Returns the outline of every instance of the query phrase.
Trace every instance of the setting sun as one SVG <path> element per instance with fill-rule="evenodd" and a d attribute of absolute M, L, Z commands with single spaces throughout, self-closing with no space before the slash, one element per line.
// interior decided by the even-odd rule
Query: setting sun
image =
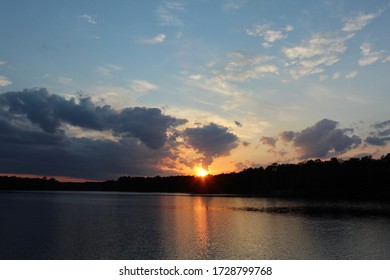
<path fill-rule="evenodd" d="M 202 177 L 206 177 L 204 176 L 208 175 L 208 171 L 203 168 L 199 167 L 198 166 L 195 170 L 195 171 L 197 175 L 197 176 Z"/>

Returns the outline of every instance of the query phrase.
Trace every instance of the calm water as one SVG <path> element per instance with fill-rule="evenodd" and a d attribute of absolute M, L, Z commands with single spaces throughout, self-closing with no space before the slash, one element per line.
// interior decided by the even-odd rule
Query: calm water
<path fill-rule="evenodd" d="M 390 259 L 390 206 L 385 204 L 361 203 L 341 203 L 309 202 L 292 200 L 228 197 L 208 197 L 177 195 L 82 192 L 0 192 L 0 259 Z"/>

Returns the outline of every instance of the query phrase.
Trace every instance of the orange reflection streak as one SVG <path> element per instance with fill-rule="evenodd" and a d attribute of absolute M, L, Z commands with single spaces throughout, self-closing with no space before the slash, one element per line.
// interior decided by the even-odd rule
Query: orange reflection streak
<path fill-rule="evenodd" d="M 198 242 L 199 253 L 203 256 L 207 256 L 207 251 L 209 238 L 207 210 L 207 206 L 204 200 L 204 198 L 200 197 L 196 197 L 193 205 L 194 215 L 194 220 L 197 240 Z"/>

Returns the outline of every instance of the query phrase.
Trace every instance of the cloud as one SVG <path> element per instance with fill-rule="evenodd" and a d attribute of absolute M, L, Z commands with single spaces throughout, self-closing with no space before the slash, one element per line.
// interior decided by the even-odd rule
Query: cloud
<path fill-rule="evenodd" d="M 314 34 L 309 41 L 301 43 L 302 44 L 292 47 L 283 49 L 283 52 L 290 61 L 291 68 L 290 72 L 293 78 L 296 79 L 303 77 L 324 72 L 324 67 L 332 66 L 340 60 L 340 54 L 344 53 L 347 49 L 346 42 L 354 36 L 353 34 L 341 35 L 337 34 L 325 35 Z"/>
<path fill-rule="evenodd" d="M 2 108 L 2 115 L 5 115 L 12 119 L 19 118 L 23 118 L 25 123 L 29 123 L 37 126 L 47 133 L 56 133 L 60 132 L 64 124 L 67 124 L 85 129 L 101 131 L 110 131 L 116 136 L 121 138 L 126 137 L 134 137 L 138 139 L 148 147 L 154 149 L 158 149 L 162 147 L 167 139 L 167 131 L 171 128 L 185 123 L 185 120 L 163 115 L 160 109 L 156 108 L 146 108 L 142 107 L 126 108 L 118 112 L 107 105 L 103 106 L 96 106 L 89 97 L 85 98 L 81 98 L 78 102 L 73 98 L 68 100 L 58 95 L 48 93 L 47 89 L 36 89 L 17 92 L 8 92 L 0 96 L 0 104 Z"/>
<path fill-rule="evenodd" d="M 263 77 L 268 73 L 273 74 L 279 74 L 279 70 L 276 65 L 266 63 L 275 58 L 268 56 L 258 56 L 241 52 L 232 52 L 227 55 L 228 60 L 222 70 L 217 70 L 213 71 L 214 76 L 218 77 L 222 80 L 226 81 L 239 82 L 245 82 L 252 79 L 259 79 Z"/>
<path fill-rule="evenodd" d="M 249 90 L 237 85 L 248 81 L 261 79 L 269 75 L 279 75 L 279 68 L 272 63 L 275 57 L 258 55 L 254 55 L 250 53 L 235 51 L 227 54 L 225 59 L 220 63 L 214 62 L 208 65 L 205 73 L 200 74 L 198 73 L 187 76 L 187 84 L 191 85 L 216 94 L 220 95 L 220 97 L 225 99 L 222 101 L 217 101 L 224 103 L 219 107 L 226 110 L 238 107 L 250 101 L 250 97 L 254 95 Z"/>
<path fill-rule="evenodd" d="M 200 74 L 193 74 L 191 75 L 187 78 L 194 80 L 201 80 L 203 76 Z"/>
<path fill-rule="evenodd" d="M 321 81 L 324 81 L 328 79 L 328 76 L 326 75 L 320 75 L 319 80 L 319 81 L 323 82 Z"/>
<path fill-rule="evenodd" d="M 0 136 L 0 152 L 2 156 L 0 159 L 0 172 L 5 173 L 35 174 L 49 176 L 63 176 L 79 178 L 105 180 L 106 179 L 115 179 L 120 176 L 127 175 L 132 175 L 143 176 L 162 173 L 157 163 L 163 159 L 172 156 L 168 149 L 152 150 L 143 145 L 140 145 L 137 140 L 133 138 L 120 141 L 116 141 L 105 139 L 92 139 L 84 137 L 68 137 L 63 134 L 51 134 L 44 132 L 33 132 L 12 127 L 12 130 Z M 0 120 L 0 127 L 3 126 Z"/>
<path fill-rule="evenodd" d="M 273 65 L 260 65 L 262 66 L 258 66 L 255 68 L 255 72 L 258 73 L 268 73 L 279 74 L 279 71 L 277 66 Z"/>
<path fill-rule="evenodd" d="M 150 44 L 150 45 L 154 44 L 158 44 L 164 42 L 166 38 L 166 35 L 161 33 L 162 34 L 159 34 L 151 38 L 145 39 L 140 40 L 139 42 L 145 44 Z"/>
<path fill-rule="evenodd" d="M 335 72 L 332 77 L 335 81 L 336 80 L 342 77 L 342 73 L 340 72 Z"/>
<path fill-rule="evenodd" d="M 235 125 L 238 127 L 242 127 L 243 126 L 241 122 L 238 121 L 234 121 Z"/>
<path fill-rule="evenodd" d="M 0 76 L 0 86 L 3 87 L 7 86 L 13 83 L 6 77 L 1 75 Z"/>
<path fill-rule="evenodd" d="M 137 93 L 142 94 L 152 91 L 153 91 L 158 89 L 158 86 L 147 81 L 143 80 L 133 80 L 130 87 L 132 90 L 133 91 Z"/>
<path fill-rule="evenodd" d="M 93 25 L 97 24 L 96 17 L 97 16 L 87 15 L 89 14 L 84 14 L 78 17 L 80 18 L 91 24 L 95 24 Z"/>
<path fill-rule="evenodd" d="M 385 63 L 390 62 L 390 55 L 388 56 L 385 58 L 384 58 L 382 62 Z"/>
<path fill-rule="evenodd" d="M 96 72 L 102 76 L 106 77 L 111 78 L 113 73 L 116 72 L 121 71 L 123 68 L 121 66 L 112 64 L 108 64 L 104 66 L 98 66 L 96 70 Z"/>
<path fill-rule="evenodd" d="M 152 175 L 161 172 L 162 162 L 176 158 L 175 147 L 180 144 L 170 136 L 177 133 L 177 127 L 188 121 L 165 115 L 157 108 L 133 107 L 118 111 L 113 109 L 108 105 L 98 106 L 92 102 L 91 98 L 69 99 L 50 93 L 44 89 L 34 89 L 15 92 L 8 92 L 0 95 L 0 152 L 2 156 L 0 160 L 0 172 L 7 173 L 42 174 L 49 176 L 65 176 L 96 179 L 105 179 L 114 177 L 118 175 Z M 80 129 L 82 133 L 71 133 L 72 128 Z M 108 137 L 96 137 L 99 133 Z"/>
<path fill-rule="evenodd" d="M 390 120 L 386 120 L 388 121 L 378 122 L 370 126 L 375 129 L 374 130 L 371 134 L 373 136 L 370 136 L 365 139 L 366 143 L 371 145 L 378 146 L 386 146 L 390 140 Z"/>
<path fill-rule="evenodd" d="M 271 25 L 269 24 L 263 24 L 261 25 L 255 25 L 251 28 L 246 30 L 247 35 L 254 37 L 262 37 L 264 40 L 263 46 L 267 48 L 272 47 L 272 43 L 279 40 L 285 39 L 288 37 L 287 32 L 290 32 L 294 30 L 294 28 L 292 25 L 288 25 L 283 29 L 279 30 L 275 30 L 271 29 Z"/>
<path fill-rule="evenodd" d="M 371 145 L 378 146 L 386 146 L 390 141 L 390 137 L 382 137 L 374 136 L 370 136 L 365 139 L 366 143 Z"/>
<path fill-rule="evenodd" d="M 353 71 L 345 75 L 346 80 L 347 79 L 351 79 L 356 77 L 358 73 L 358 71 Z"/>
<path fill-rule="evenodd" d="M 336 80 L 341 78 L 343 77 L 347 79 L 352 79 L 356 77 L 358 73 L 358 71 L 352 71 L 346 74 L 341 73 L 343 72 L 336 72 L 332 75 L 332 79 Z"/>
<path fill-rule="evenodd" d="M 280 136 L 281 140 L 285 142 L 290 142 L 295 137 L 296 133 L 297 132 L 289 131 L 285 131 L 280 134 Z"/>
<path fill-rule="evenodd" d="M 223 5 L 223 9 L 228 11 L 232 10 L 236 10 L 240 9 L 246 4 L 247 0 L 227 0 Z"/>
<path fill-rule="evenodd" d="M 373 128 L 378 129 L 382 129 L 386 128 L 390 126 L 390 120 L 389 120 L 382 122 L 378 122 L 372 125 Z"/>
<path fill-rule="evenodd" d="M 353 17 L 345 18 L 344 21 L 345 23 L 342 29 L 343 31 L 348 32 L 354 32 L 358 31 L 362 29 L 367 25 L 374 19 L 381 15 L 384 10 L 385 9 L 382 9 L 374 13 L 367 13 L 369 14 L 360 13 Z"/>
<path fill-rule="evenodd" d="M 265 136 L 260 139 L 260 140 L 264 145 L 268 145 L 272 147 L 275 147 L 276 141 L 277 143 L 277 138 L 273 137 L 267 137 Z"/>
<path fill-rule="evenodd" d="M 205 157 L 202 160 L 202 164 L 204 168 L 208 168 L 208 167 L 213 161 L 217 157 L 229 155 L 230 151 L 238 146 L 238 137 L 232 133 L 228 131 L 228 128 L 214 123 L 210 123 L 201 127 L 193 128 L 188 128 L 184 130 L 183 135 L 185 142 Z"/>
<path fill-rule="evenodd" d="M 166 2 L 165 3 L 165 7 L 169 9 L 183 11 L 185 10 L 184 5 L 182 2 L 178 1 L 174 1 L 168 2 L 170 1 Z"/>
<path fill-rule="evenodd" d="M 285 31 L 286 31 L 290 32 L 294 30 L 294 27 L 292 25 L 288 25 L 285 27 Z"/>
<path fill-rule="evenodd" d="M 71 78 L 67 76 L 62 75 L 58 77 L 59 82 L 64 85 L 71 85 L 73 82 L 72 78 Z"/>
<path fill-rule="evenodd" d="M 7 63 L 6 61 L 0 59 L 0 65 L 3 65 Z"/>
<path fill-rule="evenodd" d="M 337 128 L 338 122 L 332 120 L 324 119 L 315 124 L 299 132 L 286 131 L 281 134 L 282 139 L 287 142 L 291 142 L 296 149 L 301 159 L 314 158 L 323 158 L 337 155 L 345 153 L 345 152 L 358 146 L 361 142 L 360 137 L 354 135 L 350 136 L 348 134 L 353 132 L 353 129 L 341 129 Z"/>
<path fill-rule="evenodd" d="M 181 37 L 185 26 L 182 20 L 178 18 L 175 14 L 177 12 L 181 12 L 186 11 L 182 2 L 165 2 L 163 5 L 158 8 L 157 12 L 158 16 L 160 19 L 160 24 L 164 26 L 169 26 L 178 28 L 176 35 L 177 39 Z"/>
<path fill-rule="evenodd" d="M 372 64 L 382 59 L 385 51 L 384 50 L 378 51 L 372 51 L 371 49 L 371 45 L 368 43 L 363 43 L 360 47 L 362 56 L 359 61 L 359 65 L 364 66 Z"/>
<path fill-rule="evenodd" d="M 92 87 L 87 91 L 91 98 L 94 102 L 99 103 L 110 104 L 110 106 L 118 110 L 131 106 L 136 103 L 139 97 L 148 94 L 149 92 L 147 88 L 137 84 L 135 81 L 128 81 L 128 85 L 124 85 L 123 87 L 97 86 Z M 76 97 L 73 95 L 69 97 Z M 150 89 L 151 91 L 155 89 Z"/>
<path fill-rule="evenodd" d="M 247 147 L 251 144 L 249 142 L 245 141 L 243 141 L 242 144 L 244 147 Z"/>
<path fill-rule="evenodd" d="M 344 25 L 341 31 L 320 35 L 322 34 L 313 34 L 310 39 L 296 46 L 284 48 L 283 52 L 288 59 L 290 59 L 290 74 L 294 79 L 298 79 L 302 77 L 323 73 L 326 67 L 332 66 L 342 58 L 340 57 L 347 49 L 346 42 L 355 36 L 356 32 L 362 29 L 372 20 L 379 16 L 385 9 L 381 9 L 374 13 L 363 14 L 363 13 L 344 19 Z M 382 58 L 382 51 L 378 52 L 371 52 L 368 44 L 363 44 L 361 48 L 364 56 L 358 61 L 361 66 L 371 64 Z M 349 76 L 345 78 L 353 78 L 354 76 Z M 334 79 L 339 77 L 333 76 Z"/>

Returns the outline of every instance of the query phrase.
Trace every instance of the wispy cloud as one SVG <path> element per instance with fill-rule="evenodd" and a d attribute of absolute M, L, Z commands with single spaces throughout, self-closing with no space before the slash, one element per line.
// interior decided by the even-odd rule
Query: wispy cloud
<path fill-rule="evenodd" d="M 73 84 L 73 79 L 69 77 L 64 75 L 60 75 L 58 78 L 59 82 L 64 85 L 69 85 Z"/>
<path fill-rule="evenodd" d="M 158 90 L 158 86 L 148 81 L 142 80 L 132 80 L 127 82 L 129 83 L 122 87 L 107 86 L 103 86 L 93 87 L 87 91 L 91 93 L 91 95 L 93 100 L 97 102 L 102 102 L 111 104 L 112 107 L 118 109 L 118 110 L 136 103 L 138 102 L 138 98 L 147 94 L 152 91 Z"/>
<path fill-rule="evenodd" d="M 189 75 L 188 78 L 194 80 L 198 80 L 202 79 L 203 76 L 200 74 L 191 74 L 193 75 Z"/>
<path fill-rule="evenodd" d="M 144 80 L 133 80 L 130 87 L 134 92 L 142 94 L 145 93 L 158 89 L 158 85 L 157 87 L 156 85 Z"/>
<path fill-rule="evenodd" d="M 169 2 L 165 2 L 165 7 L 172 10 L 176 10 L 183 11 L 185 10 L 184 5 L 183 3 L 178 1 L 173 1 L 171 2 L 167 1 Z"/>
<path fill-rule="evenodd" d="M 121 71 L 123 68 L 120 66 L 112 64 L 107 64 L 109 65 L 102 66 L 98 66 L 96 70 L 96 72 L 97 72 L 102 76 L 108 77 L 112 77 L 112 73 L 119 71 Z"/>
<path fill-rule="evenodd" d="M 13 83 L 6 77 L 1 75 L 0 76 L 0 86 L 3 87 L 7 86 Z"/>
<path fill-rule="evenodd" d="M 382 60 L 383 63 L 390 62 L 390 55 L 388 56 Z"/>
<path fill-rule="evenodd" d="M 324 72 L 324 66 L 332 66 L 340 60 L 340 54 L 344 53 L 347 50 L 346 41 L 350 39 L 355 35 L 351 34 L 343 35 L 338 34 L 326 35 L 314 34 L 310 40 L 294 47 L 288 48 L 284 48 L 283 52 L 290 61 L 292 66 L 290 72 L 293 78 L 297 79 L 302 77 Z"/>
<path fill-rule="evenodd" d="M 180 2 L 165 2 L 163 5 L 158 8 L 157 13 L 160 19 L 160 21 L 161 25 L 166 26 L 170 26 L 178 28 L 178 31 L 176 35 L 179 39 L 181 37 L 184 29 L 184 25 L 183 21 L 176 16 L 175 13 L 185 11 L 184 5 Z"/>
<path fill-rule="evenodd" d="M 97 24 L 96 17 L 96 16 L 85 14 L 82 15 L 78 17 L 80 18 L 91 24 Z"/>
<path fill-rule="evenodd" d="M 344 19 L 344 25 L 341 30 L 332 33 L 320 34 L 313 34 L 310 39 L 292 47 L 283 48 L 283 52 L 290 61 L 288 64 L 291 76 L 295 79 L 316 74 L 323 73 L 327 67 L 331 66 L 341 60 L 341 55 L 347 50 L 347 46 L 346 42 L 354 37 L 357 31 L 361 30 L 373 20 L 381 15 L 385 9 L 381 9 L 376 12 L 370 13 L 360 13 Z M 371 47 L 368 43 L 364 43 L 361 47 L 362 51 L 362 57 L 358 62 L 362 66 L 371 64 L 383 58 L 383 51 L 375 52 L 371 52 Z M 353 78 L 358 73 L 353 71 L 344 76 L 347 78 Z M 332 79 L 337 79 L 341 77 L 341 73 L 335 73 Z"/>
<path fill-rule="evenodd" d="M 228 11 L 231 10 L 237 10 L 242 8 L 247 2 L 247 0 L 228 0 L 224 3 L 223 4 L 223 9 Z"/>
<path fill-rule="evenodd" d="M 359 65 L 364 66 L 372 64 L 378 61 L 383 58 L 385 52 L 384 50 L 376 51 L 372 51 L 371 46 L 369 43 L 363 43 L 360 47 L 362 56 L 359 61 Z"/>
<path fill-rule="evenodd" d="M 10 80 L 6 77 L 2 75 L 0 75 L 0 87 L 4 87 L 9 85 L 12 84 Z M 0 59 L 0 65 L 5 65 L 7 62 L 3 60 Z"/>
<path fill-rule="evenodd" d="M 283 49 L 284 54 L 290 59 L 304 59 L 311 58 L 317 56 L 321 56 L 325 54 L 342 53 L 347 49 L 345 43 L 348 39 L 352 38 L 352 35 L 344 36 L 334 36 L 330 35 L 326 36 L 323 36 L 319 34 L 315 34 L 308 42 L 305 42 L 297 46 Z"/>
<path fill-rule="evenodd" d="M 260 56 L 248 54 L 241 52 L 232 52 L 228 54 L 228 61 L 225 66 L 221 70 L 217 70 L 213 71 L 214 76 L 219 76 L 222 80 L 229 81 L 244 82 L 253 79 L 258 79 L 263 77 L 267 73 L 275 74 L 279 74 L 278 66 L 268 63 L 275 58 L 268 56 Z"/>
<path fill-rule="evenodd" d="M 358 73 L 358 71 L 352 71 L 348 73 L 344 74 L 344 73 L 337 71 L 339 72 L 335 72 L 332 76 L 332 79 L 335 80 L 339 79 L 343 77 L 347 79 L 351 79 L 356 77 Z"/>
<path fill-rule="evenodd" d="M 381 9 L 376 12 L 372 13 L 360 13 L 352 17 L 345 18 L 344 21 L 345 23 L 342 29 L 343 31 L 348 32 L 354 32 L 358 31 L 362 29 L 367 25 L 374 19 L 381 15 L 384 10 L 385 9 Z"/>
<path fill-rule="evenodd" d="M 262 37 L 265 42 L 261 45 L 266 48 L 272 47 L 272 43 L 279 40 L 286 39 L 287 37 L 287 33 L 293 31 L 294 29 L 295 28 L 291 25 L 287 25 L 284 29 L 277 30 L 271 29 L 271 25 L 269 24 L 265 24 L 261 25 L 254 25 L 252 28 L 246 29 L 246 33 L 250 36 L 257 37 Z"/>
<path fill-rule="evenodd" d="M 351 79 L 356 77 L 358 73 L 358 71 L 353 71 L 351 72 L 346 74 L 345 77 L 347 79 Z"/>
<path fill-rule="evenodd" d="M 335 72 L 332 77 L 335 81 L 336 80 L 342 77 L 342 73 L 340 72 Z"/>
<path fill-rule="evenodd" d="M 158 44 L 164 42 L 166 38 L 166 35 L 161 33 L 151 38 L 148 38 L 139 40 L 137 41 L 143 44 Z"/>
<path fill-rule="evenodd" d="M 253 94 L 251 90 L 245 87 L 247 81 L 262 79 L 269 75 L 279 75 L 279 70 L 278 66 L 274 64 L 275 57 L 267 56 L 255 55 L 248 53 L 237 51 L 228 53 L 225 60 L 221 62 L 216 62 L 206 68 L 204 72 L 187 75 L 187 84 L 215 94 L 219 95 L 220 108 L 224 110 L 229 110 L 240 107 L 245 104 L 253 103 Z"/>

